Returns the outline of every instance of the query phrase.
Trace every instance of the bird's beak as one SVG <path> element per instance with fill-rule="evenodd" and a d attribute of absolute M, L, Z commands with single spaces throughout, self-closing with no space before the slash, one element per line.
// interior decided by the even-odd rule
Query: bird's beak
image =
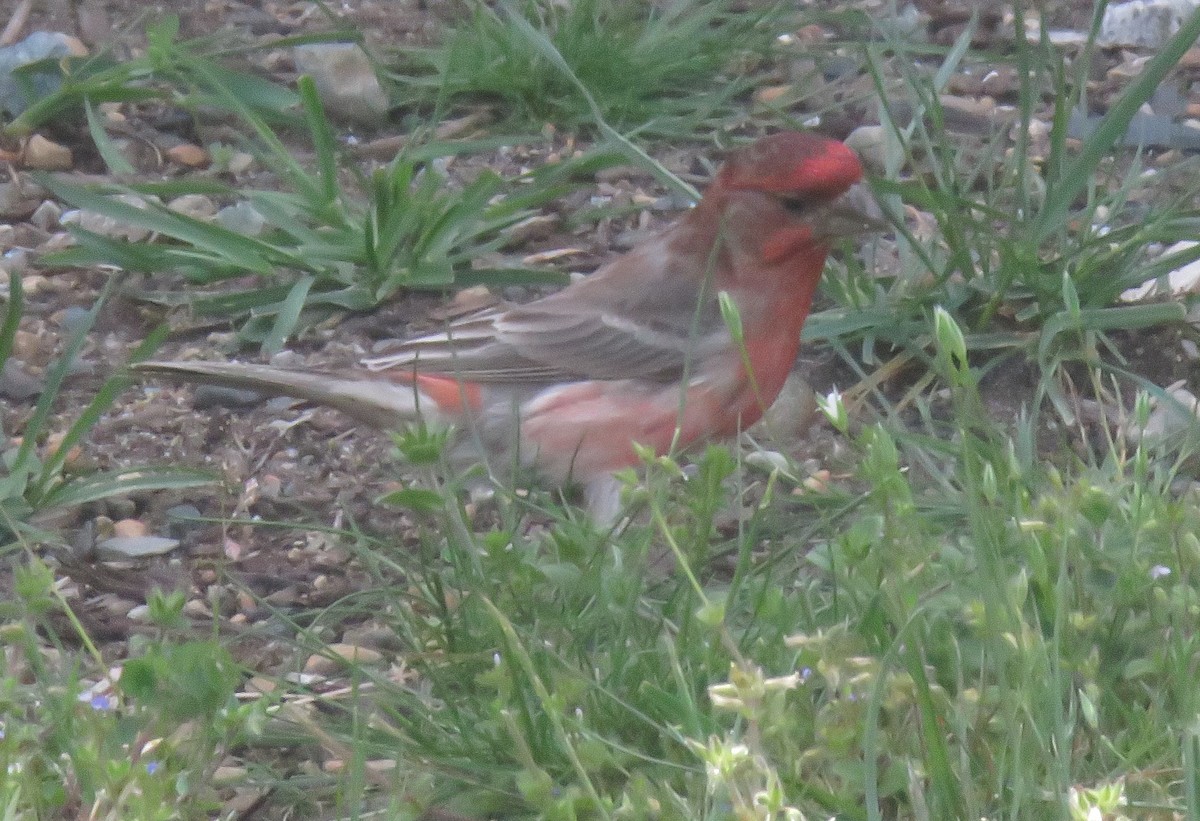
<path fill-rule="evenodd" d="M 832 239 L 886 231 L 890 226 L 867 185 L 860 182 L 851 187 L 846 193 L 832 202 L 812 210 L 806 218 L 814 229 L 814 235 L 821 239 Z"/>

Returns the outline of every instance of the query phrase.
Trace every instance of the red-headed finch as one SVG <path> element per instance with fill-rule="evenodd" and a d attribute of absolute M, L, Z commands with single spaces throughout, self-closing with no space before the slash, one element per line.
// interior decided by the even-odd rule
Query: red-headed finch
<path fill-rule="evenodd" d="M 601 520 L 618 513 L 614 471 L 639 464 L 634 442 L 660 453 L 707 439 L 732 435 L 754 423 L 777 396 L 796 359 L 802 330 L 833 238 L 873 227 L 874 221 L 842 198 L 863 175 L 858 157 L 840 141 L 789 131 L 769 136 L 732 152 L 698 205 L 662 232 L 561 291 L 527 304 L 486 310 L 451 323 L 445 331 L 409 340 L 387 356 L 366 361 L 361 370 L 338 373 L 284 370 L 263 365 L 199 362 L 146 362 L 136 371 L 291 396 L 334 407 L 374 426 L 393 429 L 420 418 L 470 431 L 460 439 L 480 443 L 491 456 L 516 457 L 554 483 L 582 483 L 591 511 Z M 722 292 L 740 315 L 741 338 L 736 340 L 719 305 Z"/>

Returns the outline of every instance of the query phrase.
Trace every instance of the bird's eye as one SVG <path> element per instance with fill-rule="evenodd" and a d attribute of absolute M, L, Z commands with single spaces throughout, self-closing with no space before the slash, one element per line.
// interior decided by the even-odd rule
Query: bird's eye
<path fill-rule="evenodd" d="M 781 196 L 779 199 L 784 208 L 790 213 L 799 215 L 806 212 L 810 204 L 809 200 L 801 196 Z"/>

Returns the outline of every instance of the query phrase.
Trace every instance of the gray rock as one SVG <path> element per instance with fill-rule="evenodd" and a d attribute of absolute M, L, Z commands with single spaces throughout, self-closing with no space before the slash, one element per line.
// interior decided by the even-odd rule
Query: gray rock
<path fill-rule="evenodd" d="M 44 387 L 41 379 L 27 372 L 19 362 L 10 358 L 4 364 L 0 372 L 0 396 L 16 401 L 21 401 L 39 395 Z"/>
<path fill-rule="evenodd" d="M 208 221 L 216 214 L 217 210 L 215 205 L 210 198 L 200 194 L 186 194 L 172 200 L 166 205 L 170 210 L 197 220 Z"/>
<path fill-rule="evenodd" d="M 180 540 L 155 536 L 138 536 L 136 537 L 115 537 L 102 540 L 96 544 L 96 550 L 99 558 L 109 560 L 117 560 L 162 555 L 171 552 L 180 546 Z"/>
<path fill-rule="evenodd" d="M 854 129 L 844 140 L 845 144 L 858 153 L 864 164 L 874 171 L 879 172 L 887 168 L 887 133 L 883 125 L 862 125 Z"/>
<path fill-rule="evenodd" d="M 1200 129 L 1181 123 L 1175 122 L 1168 116 L 1138 112 L 1132 118 L 1120 142 L 1123 146 L 1170 148 L 1189 151 L 1200 150 Z M 1071 112 L 1068 122 L 1068 137 L 1086 140 L 1095 131 L 1102 119 L 1098 116 L 1088 116 L 1076 109 Z"/>
<path fill-rule="evenodd" d="M 46 195 L 46 191 L 39 186 L 23 181 L 0 182 L 0 219 L 13 221 L 27 219 L 36 211 Z"/>
<path fill-rule="evenodd" d="M 13 248 L 0 256 L 0 271 L 3 275 L 2 279 L 6 290 L 8 285 L 8 277 L 14 275 L 22 278 L 31 270 L 31 262 L 29 252 L 23 248 Z"/>
<path fill-rule="evenodd" d="M 356 43 L 314 43 L 294 47 L 294 58 L 297 70 L 301 73 L 311 76 L 327 111 L 336 117 L 358 123 L 370 125 L 381 124 L 387 117 L 389 101 L 367 56 Z"/>
<path fill-rule="evenodd" d="M 61 326 L 64 331 L 72 336 L 78 333 L 86 324 L 89 320 L 89 311 L 81 306 L 70 306 L 63 311 Z"/>
<path fill-rule="evenodd" d="M 62 211 L 62 207 L 52 200 L 45 200 L 37 207 L 30 217 L 29 220 L 32 224 L 41 229 L 48 232 L 57 228 Z"/>
<path fill-rule="evenodd" d="M 116 239 L 121 239 L 131 242 L 140 242 L 150 236 L 150 229 L 143 226 L 125 222 L 101 212 L 86 210 L 71 210 L 61 214 L 60 223 L 65 226 L 74 224 L 90 232 Z M 144 209 L 148 207 L 147 200 L 135 195 L 121 194 L 112 199 L 137 208 Z"/>
<path fill-rule="evenodd" d="M 198 409 L 217 408 L 237 409 L 255 406 L 263 400 L 263 394 L 253 390 L 233 388 L 211 385 L 202 385 L 197 387 L 194 393 L 193 406 Z"/>
<path fill-rule="evenodd" d="M 258 236 L 263 233 L 266 223 L 265 218 L 250 204 L 244 201 L 220 209 L 216 215 L 216 223 L 226 229 L 250 237 Z"/>
<path fill-rule="evenodd" d="M 202 512 L 193 504 L 180 504 L 168 508 L 165 512 L 168 524 L 168 532 L 171 538 L 182 540 L 193 532 L 206 526 L 205 522 L 195 521 L 203 516 Z"/>
<path fill-rule="evenodd" d="M 20 67 L 48 58 L 60 58 L 72 54 L 72 38 L 63 33 L 39 31 L 31 34 L 19 43 L 0 48 L 0 109 L 15 117 L 23 112 L 32 103 L 56 92 L 61 86 L 61 78 L 54 68 L 36 72 L 21 79 L 30 81 L 32 93 L 28 95 L 14 73 Z"/>
<path fill-rule="evenodd" d="M 1200 5 L 1200 0 L 1130 0 L 1129 2 L 1113 4 L 1106 7 L 1097 40 L 1098 45 L 1105 47 L 1126 46 L 1130 47 L 1159 48 L 1178 31 L 1182 24 Z"/>

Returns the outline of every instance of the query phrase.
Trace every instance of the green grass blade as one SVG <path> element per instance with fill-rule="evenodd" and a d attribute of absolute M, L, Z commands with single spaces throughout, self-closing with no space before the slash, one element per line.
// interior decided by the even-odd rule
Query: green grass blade
<path fill-rule="evenodd" d="M 9 275 L 8 296 L 5 311 L 4 320 L 0 325 L 0 368 L 7 362 L 13 348 L 13 344 L 23 311 L 23 290 L 20 276 Z"/>
<path fill-rule="evenodd" d="M 220 479 L 209 472 L 179 468 L 163 468 L 159 465 L 123 468 L 69 481 L 49 491 L 41 501 L 44 506 L 63 507 L 87 504 L 116 496 L 170 490 L 185 490 L 216 485 Z"/>
<path fill-rule="evenodd" d="M 317 178 L 320 184 L 322 201 L 332 203 L 338 196 L 336 141 L 315 85 L 311 77 L 303 76 L 298 81 L 301 105 L 316 156 L 316 168 Z"/>
<path fill-rule="evenodd" d="M 1035 243 L 1040 243 L 1062 227 L 1068 219 L 1071 205 L 1077 196 L 1088 184 L 1101 160 L 1125 133 L 1133 117 L 1159 87 L 1168 73 L 1200 36 L 1200 12 L 1195 12 L 1146 65 L 1138 76 L 1113 104 L 1095 131 L 1085 142 L 1079 154 L 1067 164 L 1061 176 L 1053 182 L 1033 227 L 1032 237 Z"/>
<path fill-rule="evenodd" d="M 85 99 L 85 109 L 89 132 L 101 158 L 111 173 L 119 176 L 126 175 L 132 176 L 136 171 L 132 165 L 116 147 L 108 136 L 94 109 L 91 100 Z"/>
<path fill-rule="evenodd" d="M 262 345 L 263 354 L 270 356 L 281 351 L 287 339 L 291 334 L 304 307 L 309 293 L 315 281 L 314 277 L 306 276 L 300 278 L 291 288 L 286 298 L 280 306 L 273 325 Z"/>

